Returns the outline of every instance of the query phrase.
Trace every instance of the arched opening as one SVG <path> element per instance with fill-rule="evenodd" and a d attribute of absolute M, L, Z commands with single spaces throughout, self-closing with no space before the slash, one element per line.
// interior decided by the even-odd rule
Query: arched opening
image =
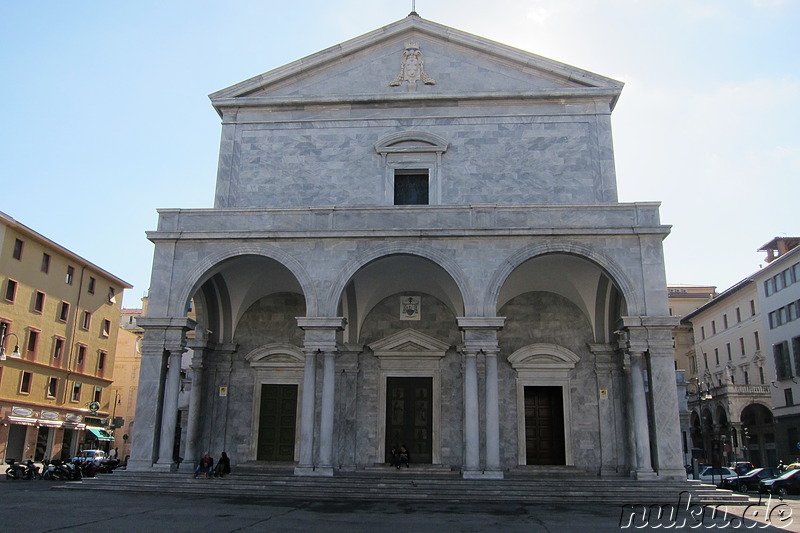
<path fill-rule="evenodd" d="M 613 337 L 614 327 L 626 308 L 622 293 L 603 268 L 586 258 L 566 253 L 547 253 L 524 261 L 511 271 L 498 291 L 496 315 L 505 318 L 504 329 L 498 333 L 501 365 L 498 370 L 502 379 L 516 380 L 518 386 L 516 398 L 512 391 L 502 391 L 502 403 L 511 407 L 500 414 L 511 424 L 516 416 L 519 431 L 518 464 L 601 464 L 600 443 L 601 422 L 597 407 L 600 401 L 596 378 L 590 383 L 591 375 L 595 370 L 595 356 L 589 346 L 608 346 Z M 527 368 L 514 359 L 531 346 L 550 346 L 549 350 L 540 354 L 538 362 L 546 366 Z M 557 376 L 552 374 L 551 361 L 544 357 L 555 357 L 561 353 L 571 354 L 568 365 L 559 367 Z M 580 441 L 598 443 L 593 449 L 581 449 L 575 444 Z M 559 440 L 540 442 L 543 434 L 564 436 Z M 554 445 L 557 449 L 554 454 L 550 450 Z M 580 419 L 580 425 L 571 423 Z M 562 413 L 554 417 L 549 413 Z"/>
<path fill-rule="evenodd" d="M 199 381 L 184 388 L 187 396 L 195 385 L 201 386 L 200 402 L 196 405 L 198 426 L 196 445 L 203 449 L 226 450 L 234 464 L 250 460 L 295 461 L 303 365 L 302 360 L 303 336 L 296 319 L 306 315 L 306 301 L 301 283 L 288 268 L 275 259 L 252 254 L 228 258 L 213 266 L 198 279 L 196 291 L 190 295 L 190 315 L 198 324 L 194 332 L 189 332 L 189 349 L 183 356 L 201 369 Z M 183 407 L 181 417 L 188 417 L 188 411 Z M 188 400 L 179 403 L 189 406 Z"/>
<path fill-rule="evenodd" d="M 339 365 L 361 369 L 360 379 L 356 382 L 354 374 L 343 373 L 338 385 L 348 398 L 356 397 L 370 410 L 375 409 L 375 425 L 368 438 L 358 442 L 379 462 L 388 462 L 391 447 L 403 445 L 410 449 L 412 463 L 457 464 L 461 461 L 459 444 L 452 442 L 445 451 L 442 446 L 443 434 L 451 433 L 461 428 L 462 411 L 461 386 L 458 372 L 444 372 L 460 365 L 460 357 L 455 348 L 461 341 L 456 318 L 464 313 L 464 298 L 456 282 L 447 270 L 432 260 L 411 254 L 394 254 L 377 258 L 359 269 L 346 284 L 338 306 L 348 323 L 343 334 L 343 346 L 358 346 L 358 353 L 344 352 L 338 358 Z M 339 418 L 340 428 L 356 422 L 355 414 L 347 410 Z M 351 461 L 345 448 L 338 451 L 344 462 Z"/>
<path fill-rule="evenodd" d="M 745 458 L 758 467 L 777 466 L 778 460 L 775 439 L 774 422 L 772 414 L 766 406 L 759 404 L 753 403 L 748 405 L 742 410 L 741 419 L 743 438 L 743 452 L 745 452 Z"/>

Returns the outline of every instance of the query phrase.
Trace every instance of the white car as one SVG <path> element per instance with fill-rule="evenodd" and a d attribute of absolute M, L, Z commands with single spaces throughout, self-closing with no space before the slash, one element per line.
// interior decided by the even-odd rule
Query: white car
<path fill-rule="evenodd" d="M 726 467 L 715 468 L 711 466 L 704 466 L 700 468 L 698 479 L 704 483 L 719 484 L 723 479 L 737 476 L 736 472 L 733 469 Z M 692 473 L 688 474 L 690 479 L 695 479 Z"/>
<path fill-rule="evenodd" d="M 82 450 L 77 456 L 73 458 L 73 461 L 80 462 L 94 462 L 99 465 L 101 461 L 106 460 L 106 452 L 102 450 Z"/>

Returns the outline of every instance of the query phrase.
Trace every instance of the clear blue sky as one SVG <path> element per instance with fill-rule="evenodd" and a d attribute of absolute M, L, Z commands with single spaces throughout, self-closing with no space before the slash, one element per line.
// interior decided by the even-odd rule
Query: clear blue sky
<path fill-rule="evenodd" d="M 135 307 L 148 287 L 153 247 L 143 233 L 156 227 L 158 207 L 212 207 L 220 131 L 219 120 L 206 95 L 407 16 L 412 1 L 198 1 L 79 2 L 6 0 L 0 4 L 0 96 L 3 106 L 3 126 L 0 130 L 0 210 L 134 285 L 125 295 L 124 307 Z M 764 259 L 756 249 L 777 235 L 800 235 L 798 210 L 800 162 L 800 0 L 511 0 L 477 1 L 416 0 L 416 11 L 425 18 L 626 82 L 613 118 L 619 196 L 622 201 L 662 201 L 662 222 L 674 226 L 665 243 L 668 283 L 713 284 L 723 290 L 757 269 Z"/>

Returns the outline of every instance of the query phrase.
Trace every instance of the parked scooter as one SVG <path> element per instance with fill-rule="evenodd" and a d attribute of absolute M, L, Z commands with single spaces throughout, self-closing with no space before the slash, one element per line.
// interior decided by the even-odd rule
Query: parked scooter
<path fill-rule="evenodd" d="M 45 468 L 40 478 L 44 480 L 65 481 L 71 480 L 73 476 L 72 471 L 68 468 L 58 459 L 54 459 L 51 461 L 44 461 Z"/>
<path fill-rule="evenodd" d="M 80 465 L 73 461 L 64 464 L 64 466 L 69 472 L 69 479 L 73 481 L 78 481 L 82 479 L 83 475 L 82 470 Z"/>
<path fill-rule="evenodd" d="M 28 459 L 24 464 L 25 468 L 24 479 L 42 479 L 39 471 L 39 467 L 35 465 L 31 459 Z"/>
<path fill-rule="evenodd" d="M 6 478 L 7 480 L 25 479 L 25 475 L 26 469 L 23 464 L 16 463 L 16 460 L 12 458 L 4 460 L 9 465 L 5 472 Z"/>

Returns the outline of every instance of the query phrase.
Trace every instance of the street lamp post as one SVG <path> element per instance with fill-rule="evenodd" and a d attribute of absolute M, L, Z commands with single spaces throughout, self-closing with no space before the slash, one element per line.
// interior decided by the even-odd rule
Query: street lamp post
<path fill-rule="evenodd" d="M 703 407 L 705 402 L 713 398 L 708 384 L 704 382 L 699 381 L 699 378 L 695 377 L 690 380 L 694 385 L 694 393 L 697 397 L 699 409 L 700 433 L 700 441 L 703 457 L 706 458 L 706 447 L 704 425 L 705 420 L 704 419 Z M 699 468 L 698 459 L 693 457 L 692 462 L 693 470 L 695 479 L 697 479 L 699 475 Z"/>
<path fill-rule="evenodd" d="M 13 358 L 20 358 L 21 356 L 19 350 L 19 340 L 18 336 L 14 333 L 6 333 L 6 329 L 7 325 L 3 323 L 0 329 L 0 360 L 6 360 L 7 358 L 5 351 L 5 341 L 7 336 L 14 336 L 16 340 L 15 345 L 13 352 L 9 355 Z"/>

